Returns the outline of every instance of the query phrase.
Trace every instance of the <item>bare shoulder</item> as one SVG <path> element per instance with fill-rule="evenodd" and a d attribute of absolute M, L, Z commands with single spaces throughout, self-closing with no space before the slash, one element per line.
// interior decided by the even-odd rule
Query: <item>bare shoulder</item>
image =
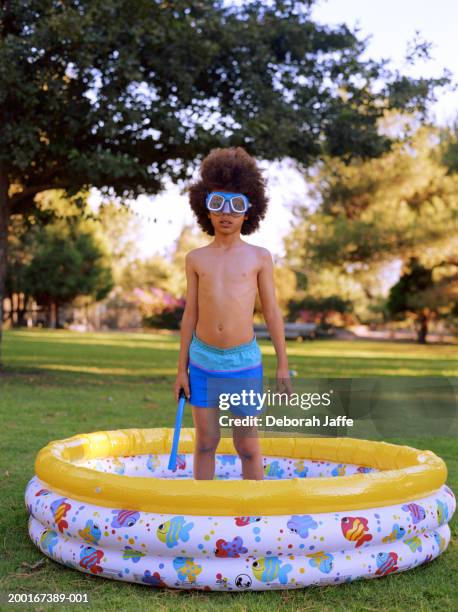
<path fill-rule="evenodd" d="M 191 250 L 187 253 L 186 258 L 186 266 L 194 270 L 198 274 L 199 274 L 206 270 L 211 264 L 213 255 L 212 250 L 208 245 Z"/>
<path fill-rule="evenodd" d="M 253 252 L 261 265 L 270 264 L 272 263 L 272 256 L 270 251 L 266 248 L 258 246 L 252 245 L 250 245 L 251 249 L 253 249 Z"/>
<path fill-rule="evenodd" d="M 196 248 L 192 250 L 187 253 L 185 258 L 186 262 L 190 263 L 194 263 L 198 261 L 200 258 L 205 257 L 205 256 L 208 252 L 208 246 L 204 246 L 202 247 Z"/>

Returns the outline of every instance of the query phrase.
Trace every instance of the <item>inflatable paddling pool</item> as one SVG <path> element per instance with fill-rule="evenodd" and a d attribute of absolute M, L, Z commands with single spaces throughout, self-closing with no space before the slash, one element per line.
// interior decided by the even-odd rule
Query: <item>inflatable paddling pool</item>
<path fill-rule="evenodd" d="M 431 561 L 445 550 L 451 537 L 448 523 L 456 508 L 455 496 L 445 484 L 447 473 L 445 463 L 432 452 L 379 442 L 342 438 L 261 438 L 265 469 L 265 481 L 241 481 L 241 466 L 230 439 L 222 439 L 218 450 L 216 480 L 199 482 L 192 478 L 193 429 L 183 429 L 176 472 L 167 469 L 173 429 L 148 429 L 89 433 L 49 443 L 36 458 L 36 475 L 27 486 L 25 498 L 29 514 L 29 534 L 40 550 L 57 562 L 89 574 L 154 586 L 230 591 L 299 588 L 311 585 L 336 584 L 362 578 L 375 578 L 406 570 Z"/>

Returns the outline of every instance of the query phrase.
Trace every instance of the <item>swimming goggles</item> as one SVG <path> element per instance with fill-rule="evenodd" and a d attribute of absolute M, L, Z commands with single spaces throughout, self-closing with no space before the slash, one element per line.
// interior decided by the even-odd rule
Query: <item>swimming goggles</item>
<path fill-rule="evenodd" d="M 247 212 L 251 205 L 247 197 L 243 194 L 214 191 L 208 194 L 206 200 L 206 206 L 209 211 L 217 214 L 221 214 L 224 212 L 234 215 L 241 215 Z"/>

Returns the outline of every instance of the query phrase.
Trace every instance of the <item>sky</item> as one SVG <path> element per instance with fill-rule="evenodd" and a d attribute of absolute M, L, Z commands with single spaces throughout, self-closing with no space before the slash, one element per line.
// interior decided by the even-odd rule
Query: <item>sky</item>
<path fill-rule="evenodd" d="M 332 25 L 345 22 L 350 27 L 358 26 L 362 37 L 371 36 L 366 55 L 375 59 L 390 58 L 393 66 L 412 76 L 440 76 L 446 67 L 452 72 L 452 79 L 458 82 L 458 46 L 457 42 L 458 0 L 319 0 L 313 10 L 314 18 L 320 23 Z M 131 202 L 131 207 L 142 223 L 142 235 L 138 236 L 138 247 L 140 256 L 145 258 L 155 253 L 167 254 L 185 224 L 189 224 L 197 228 L 185 196 L 181 195 L 178 187 L 170 184 L 163 193 L 153 197 L 140 196 L 135 202 Z M 291 206 L 299 201 L 306 201 L 306 185 L 301 175 L 286 161 L 260 164 L 268 181 L 269 209 L 259 231 L 246 238 L 250 243 L 265 246 L 277 257 L 283 256 L 283 239 L 290 229 L 292 220 Z M 403 58 L 409 41 L 414 38 L 416 30 L 433 45 L 431 52 L 432 60 L 426 63 L 421 61 L 414 69 L 405 65 Z M 450 123 L 458 114 L 458 91 L 442 93 L 432 108 L 430 118 L 441 124 Z M 90 200 L 95 209 L 100 199 L 97 190 L 93 190 Z"/>
<path fill-rule="evenodd" d="M 345 23 L 350 26 L 360 26 L 362 36 L 372 35 L 367 55 L 375 59 L 390 58 L 394 66 L 415 77 L 422 75 L 427 77 L 440 76 L 444 67 L 453 72 L 454 81 L 458 81 L 458 45 L 457 40 L 458 4 L 457 0 L 319 0 L 313 12 L 318 22 L 329 24 Z M 420 62 L 415 70 L 407 70 L 403 61 L 408 41 L 412 40 L 416 31 L 420 31 L 422 37 L 433 44 L 431 51 L 432 62 Z M 447 123 L 458 115 L 458 91 L 448 93 L 443 92 L 434 107 L 433 112 L 438 123 Z"/>

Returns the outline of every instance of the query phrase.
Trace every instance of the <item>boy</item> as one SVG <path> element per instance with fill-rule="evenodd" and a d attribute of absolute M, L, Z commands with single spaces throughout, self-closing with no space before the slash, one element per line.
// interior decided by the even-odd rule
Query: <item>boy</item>
<path fill-rule="evenodd" d="M 241 147 L 215 149 L 203 160 L 200 170 L 201 179 L 190 186 L 190 204 L 202 229 L 214 238 L 211 243 L 188 253 L 185 261 L 187 282 L 186 304 L 181 325 L 181 341 L 177 375 L 174 388 L 176 401 L 182 388 L 191 404 L 196 434 L 196 444 L 194 456 L 194 479 L 213 479 L 215 468 L 215 452 L 220 439 L 218 407 L 208 401 L 208 390 L 215 378 L 226 379 L 239 378 L 245 381 L 262 380 L 261 353 L 253 331 L 253 316 L 256 294 L 258 289 L 264 316 L 277 354 L 277 380 L 281 389 L 290 392 L 289 371 L 285 347 L 283 319 L 276 300 L 271 255 L 267 249 L 250 245 L 241 239 L 240 234 L 249 234 L 256 230 L 266 211 L 265 181 L 253 158 Z M 241 459 L 243 479 L 263 480 L 262 458 L 255 427 L 233 427 L 234 445 Z"/>

